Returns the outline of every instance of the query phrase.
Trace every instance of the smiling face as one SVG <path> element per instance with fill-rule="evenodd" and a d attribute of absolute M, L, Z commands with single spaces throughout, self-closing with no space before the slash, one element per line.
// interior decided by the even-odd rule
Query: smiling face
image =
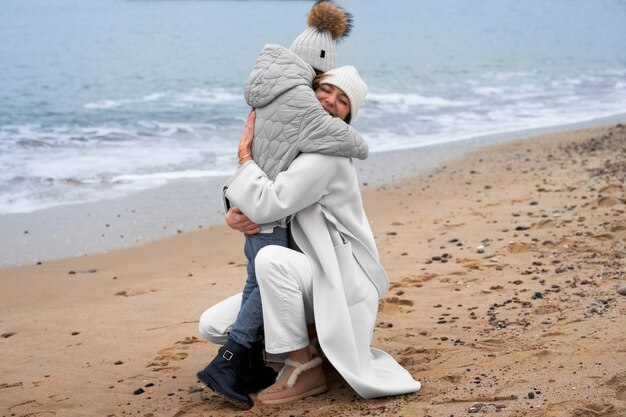
<path fill-rule="evenodd" d="M 315 93 L 317 98 L 320 102 L 322 106 L 331 116 L 340 118 L 345 121 L 350 113 L 350 102 L 347 95 L 339 88 L 330 84 L 321 84 L 316 88 Z"/>

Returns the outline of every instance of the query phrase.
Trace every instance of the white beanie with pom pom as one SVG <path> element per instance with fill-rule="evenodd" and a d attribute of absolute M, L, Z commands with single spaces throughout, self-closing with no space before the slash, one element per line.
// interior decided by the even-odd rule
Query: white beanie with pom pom
<path fill-rule="evenodd" d="M 318 0 L 314 5 L 308 14 L 307 19 L 308 28 L 295 39 L 290 48 L 297 55 L 316 70 L 324 72 L 334 68 L 336 64 L 336 58 L 335 43 L 339 40 L 348 35 L 352 27 L 352 16 L 341 8 L 333 3 L 329 0 Z"/>

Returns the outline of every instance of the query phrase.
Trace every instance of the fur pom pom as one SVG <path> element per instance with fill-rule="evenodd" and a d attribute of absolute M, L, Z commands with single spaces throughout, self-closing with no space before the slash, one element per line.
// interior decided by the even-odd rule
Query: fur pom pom
<path fill-rule="evenodd" d="M 320 31 L 330 31 L 332 38 L 337 41 L 344 37 L 348 36 L 352 28 L 352 15 L 333 3 L 329 0 L 318 0 L 309 12 L 307 20 L 308 25 L 315 27 Z"/>

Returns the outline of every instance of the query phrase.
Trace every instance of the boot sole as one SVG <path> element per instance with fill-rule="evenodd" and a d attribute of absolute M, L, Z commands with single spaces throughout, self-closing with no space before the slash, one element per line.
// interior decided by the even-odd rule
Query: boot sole
<path fill-rule="evenodd" d="M 291 397 L 275 399 L 264 400 L 257 397 L 262 404 L 269 405 L 277 405 L 305 398 L 309 396 L 313 396 L 321 394 L 327 392 L 329 389 L 327 385 L 322 386 L 318 387 L 304 393 L 296 395 Z"/>
<path fill-rule="evenodd" d="M 227 402 L 236 407 L 243 410 L 247 410 L 252 409 L 253 405 L 243 402 L 237 400 L 230 397 L 225 394 L 219 389 L 219 385 L 215 382 L 212 377 L 203 371 L 197 372 L 197 377 L 220 397 Z"/>

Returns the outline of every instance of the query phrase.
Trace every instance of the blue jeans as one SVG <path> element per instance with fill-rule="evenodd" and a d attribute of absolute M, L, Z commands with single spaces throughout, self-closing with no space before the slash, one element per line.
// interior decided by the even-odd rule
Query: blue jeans
<path fill-rule="evenodd" d="M 243 290 L 241 307 L 236 320 L 230 331 L 229 336 L 230 339 L 245 347 L 249 348 L 254 344 L 263 340 L 263 319 L 261 299 L 255 272 L 255 265 L 254 260 L 259 250 L 264 247 L 270 245 L 276 245 L 284 247 L 288 247 L 288 241 L 287 228 L 279 227 L 275 227 L 272 233 L 259 233 L 252 235 L 245 235 L 245 239 L 244 252 L 247 259 L 247 279 Z"/>

